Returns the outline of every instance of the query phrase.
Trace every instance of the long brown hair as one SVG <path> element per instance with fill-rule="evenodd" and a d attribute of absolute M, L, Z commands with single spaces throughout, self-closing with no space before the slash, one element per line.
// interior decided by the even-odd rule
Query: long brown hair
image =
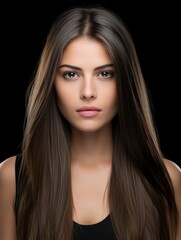
<path fill-rule="evenodd" d="M 113 227 L 118 239 L 130 240 L 134 239 L 150 240 L 157 239 L 171 240 L 175 233 L 175 228 L 177 221 L 177 211 L 171 181 L 163 162 L 164 157 L 161 151 L 148 97 L 148 93 L 132 39 L 125 25 L 119 16 L 107 9 L 100 7 L 78 7 L 69 9 L 58 17 L 50 30 L 33 80 L 29 89 L 22 150 L 22 163 L 19 194 L 19 206 L 17 222 L 17 232 L 18 240 L 34 240 L 38 239 L 49 240 L 68 240 L 73 238 L 72 232 L 73 228 L 72 213 L 73 205 L 71 187 L 70 160 L 70 125 L 61 113 L 57 105 L 54 84 L 54 80 L 60 58 L 65 48 L 70 41 L 83 35 L 87 35 L 100 40 L 107 50 L 114 63 L 116 71 L 118 102 L 118 113 L 112 122 L 114 149 L 109 189 L 109 202 Z"/>

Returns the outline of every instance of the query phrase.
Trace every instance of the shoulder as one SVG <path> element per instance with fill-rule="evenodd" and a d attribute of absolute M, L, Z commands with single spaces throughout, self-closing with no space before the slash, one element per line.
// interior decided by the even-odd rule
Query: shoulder
<path fill-rule="evenodd" d="M 16 156 L 11 156 L 13 157 L 10 157 L 4 160 L 4 161 L 0 163 L 0 180 L 4 180 L 7 181 L 11 179 L 15 176 L 15 166 Z"/>
<path fill-rule="evenodd" d="M 165 159 L 167 160 L 164 160 L 165 165 L 168 172 L 170 176 L 172 183 L 174 191 L 176 206 L 177 204 L 178 216 L 178 221 L 176 239 L 181 239 L 181 169 L 177 164 L 172 161 Z"/>
<path fill-rule="evenodd" d="M 168 159 L 164 159 L 164 163 L 167 170 L 171 179 L 173 186 L 175 190 L 177 189 L 181 191 L 181 168 L 174 162 Z"/>
<path fill-rule="evenodd" d="M 174 162 L 170 160 L 166 159 L 164 159 L 164 163 L 167 170 L 171 179 L 174 190 L 176 197 L 179 197 L 177 198 L 181 199 L 181 168 Z"/>
<path fill-rule="evenodd" d="M 16 156 L 13 156 L 6 159 L 2 162 L 0 164 L 0 192 L 4 194 L 3 195 L 8 197 L 9 200 L 14 200 L 15 192 L 15 166 Z M 1 193 L 0 195 L 2 196 Z"/>
<path fill-rule="evenodd" d="M 14 207 L 16 192 L 15 168 L 15 162 L 16 158 L 17 157 L 13 156 L 9 158 L 0 163 L 0 230 L 2 238 L 3 239 L 13 239 L 13 240 L 17 239 L 16 236 L 16 220 L 15 216 Z"/>

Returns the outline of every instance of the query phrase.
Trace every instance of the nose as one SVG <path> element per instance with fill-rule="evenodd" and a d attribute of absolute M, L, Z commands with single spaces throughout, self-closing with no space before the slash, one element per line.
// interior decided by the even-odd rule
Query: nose
<path fill-rule="evenodd" d="M 83 86 L 80 92 L 80 98 L 83 100 L 92 100 L 97 98 L 97 95 L 95 87 L 92 79 L 84 79 L 83 84 Z"/>

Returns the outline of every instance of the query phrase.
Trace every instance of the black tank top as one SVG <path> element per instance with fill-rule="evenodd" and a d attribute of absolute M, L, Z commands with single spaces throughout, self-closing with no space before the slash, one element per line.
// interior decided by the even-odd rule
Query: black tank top
<path fill-rule="evenodd" d="M 116 240 L 116 239 L 111 222 L 111 218 L 109 214 L 106 218 L 99 222 L 95 224 L 88 225 L 84 225 L 73 222 L 73 239 L 76 240 Z M 16 160 L 15 166 L 16 186 L 16 194 L 15 207 L 16 221 L 17 219 L 17 215 L 19 203 L 19 198 L 18 191 L 20 182 L 18 182 L 19 170 L 20 172 L 21 155 L 17 155 Z"/>

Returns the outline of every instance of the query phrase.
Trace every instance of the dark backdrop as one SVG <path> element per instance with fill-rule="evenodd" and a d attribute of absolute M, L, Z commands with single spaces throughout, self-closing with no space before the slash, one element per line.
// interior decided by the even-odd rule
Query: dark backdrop
<path fill-rule="evenodd" d="M 179 42 L 180 29 L 178 7 L 174 2 L 161 4 L 152 1 L 143 3 L 127 1 L 97 1 L 95 2 L 113 10 L 118 13 L 127 25 L 132 35 L 136 48 L 146 82 L 149 88 L 154 109 L 154 116 L 160 138 L 161 148 L 166 157 L 172 160 L 181 166 L 180 149 L 180 122 L 179 118 L 180 112 L 180 93 L 179 89 L 180 75 L 180 61 L 179 57 L 180 47 Z M 23 131 L 23 122 L 25 110 L 25 94 L 27 87 L 37 63 L 49 29 L 54 19 L 69 6 L 90 3 L 94 1 L 70 1 L 47 1 L 47 3 L 37 3 L 35 4 L 26 2 L 21 4 L 8 2 L 1 7 L 1 47 L 1 70 L 0 103 L 1 120 L 0 129 L 0 162 L 6 158 L 20 151 Z"/>

